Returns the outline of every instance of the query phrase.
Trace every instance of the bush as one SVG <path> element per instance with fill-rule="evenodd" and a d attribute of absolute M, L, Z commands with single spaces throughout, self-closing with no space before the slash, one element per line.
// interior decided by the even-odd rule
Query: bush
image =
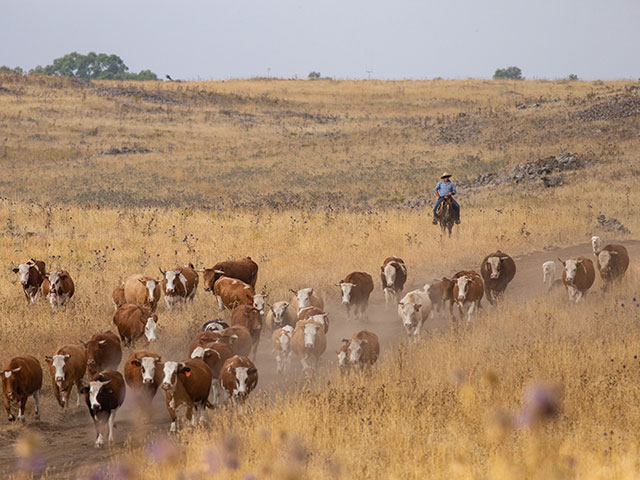
<path fill-rule="evenodd" d="M 573 81 L 577 81 L 579 79 L 577 75 L 575 74 L 571 74 L 568 76 L 568 80 Z"/>
<path fill-rule="evenodd" d="M 313 71 L 308 74 L 308 79 L 312 80 L 316 80 L 321 78 L 321 73 L 319 72 Z"/>
<path fill-rule="evenodd" d="M 506 79 L 523 80 L 521 68 L 515 66 L 511 66 L 504 69 L 497 69 L 494 74 L 493 79 Z"/>

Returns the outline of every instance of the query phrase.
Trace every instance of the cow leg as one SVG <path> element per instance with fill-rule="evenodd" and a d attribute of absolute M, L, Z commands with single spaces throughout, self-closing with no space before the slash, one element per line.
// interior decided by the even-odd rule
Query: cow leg
<path fill-rule="evenodd" d="M 225 308 L 223 301 L 222 303 L 222 299 L 220 296 L 216 295 L 216 298 L 218 303 L 218 307 L 220 311 L 223 311 Z"/>
<path fill-rule="evenodd" d="M 111 411 L 110 411 L 108 419 L 108 440 L 109 444 L 114 442 L 113 429 L 115 421 L 116 412 L 117 410 L 115 409 Z"/>
<path fill-rule="evenodd" d="M 477 305 L 477 302 L 472 302 L 468 309 L 467 314 L 467 322 L 470 324 L 475 313 Z"/>
<path fill-rule="evenodd" d="M 35 418 L 39 420 L 39 412 L 40 394 L 40 390 L 38 390 L 33 394 L 34 402 L 34 410 Z"/>
<path fill-rule="evenodd" d="M 495 293 L 493 290 L 489 289 L 487 289 L 486 292 L 486 297 L 489 302 L 492 305 L 496 305 L 494 304 L 495 298 Z"/>
<path fill-rule="evenodd" d="M 94 424 L 96 431 L 96 438 L 95 447 L 98 448 L 102 448 L 104 445 L 104 437 L 102 433 L 101 422 L 96 415 L 94 418 Z"/>
<path fill-rule="evenodd" d="M 193 415 L 194 404 L 192 403 L 187 405 L 186 416 L 188 422 L 192 422 L 191 423 L 193 427 L 195 424 L 195 419 Z"/>
<path fill-rule="evenodd" d="M 81 402 L 82 394 L 80 393 L 81 387 L 82 389 L 82 384 L 81 380 L 77 380 L 76 383 L 77 394 L 77 398 L 76 407 L 80 407 L 81 406 Z"/>
<path fill-rule="evenodd" d="M 25 421 L 25 417 L 24 415 L 27 399 L 28 398 L 25 394 L 21 399 L 19 404 L 17 420 L 23 422 Z"/>
<path fill-rule="evenodd" d="M 167 410 L 171 418 L 170 433 L 177 433 L 177 419 L 176 410 L 177 406 L 175 400 L 168 391 L 166 394 L 167 404 Z"/>
<path fill-rule="evenodd" d="M 172 309 L 173 304 L 172 303 L 167 295 L 165 295 L 164 298 L 165 304 L 168 311 L 171 311 Z"/>

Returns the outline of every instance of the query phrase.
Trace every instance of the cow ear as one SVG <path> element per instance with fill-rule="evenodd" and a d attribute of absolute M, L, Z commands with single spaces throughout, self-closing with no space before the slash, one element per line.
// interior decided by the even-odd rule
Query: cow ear
<path fill-rule="evenodd" d="M 253 367 L 252 367 L 248 369 L 247 373 L 250 375 L 251 375 L 257 374 L 257 368 Z"/>
<path fill-rule="evenodd" d="M 81 389 L 80 388 L 80 393 L 81 393 L 86 396 L 89 392 L 90 389 L 88 385 L 85 384 L 85 381 L 83 381 L 83 385 Z"/>
<path fill-rule="evenodd" d="M 68 359 L 72 356 L 69 354 L 65 354 L 64 357 L 66 361 Z"/>
<path fill-rule="evenodd" d="M 12 269 L 13 273 L 17 273 L 19 272 L 19 268 L 14 268 Z"/>
<path fill-rule="evenodd" d="M 45 362 L 50 365 L 52 364 L 52 356 L 46 355 L 45 358 Z"/>
<path fill-rule="evenodd" d="M 416 304 L 414 306 L 415 311 L 418 312 L 420 310 L 421 306 L 422 305 Z"/>
<path fill-rule="evenodd" d="M 155 359 L 155 363 L 158 364 L 162 363 L 161 362 L 161 357 L 159 357 Z"/>
<path fill-rule="evenodd" d="M 141 362 L 138 360 L 135 359 L 131 361 L 131 366 L 134 367 L 139 367 L 141 366 Z"/>

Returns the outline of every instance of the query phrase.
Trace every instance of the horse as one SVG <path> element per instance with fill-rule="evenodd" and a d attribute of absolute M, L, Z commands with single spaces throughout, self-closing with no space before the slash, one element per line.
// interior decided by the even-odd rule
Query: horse
<path fill-rule="evenodd" d="M 452 197 L 445 197 L 438 210 L 437 214 L 443 235 L 448 228 L 448 233 L 450 238 L 455 219 L 455 207 L 453 206 Z"/>

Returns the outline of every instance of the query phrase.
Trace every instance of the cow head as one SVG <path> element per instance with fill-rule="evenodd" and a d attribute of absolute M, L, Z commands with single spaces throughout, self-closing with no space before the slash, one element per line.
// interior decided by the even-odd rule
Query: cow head
<path fill-rule="evenodd" d="M 62 286 L 62 282 L 67 278 L 69 278 L 68 274 L 59 270 L 55 270 L 46 274 L 45 277 L 49 280 L 50 284 L 50 293 L 59 296 L 63 295 L 64 293 Z"/>
<path fill-rule="evenodd" d="M 253 375 L 257 374 L 257 369 L 254 367 L 234 367 L 229 364 L 228 370 L 234 374 L 236 384 L 233 393 L 233 397 L 246 398 L 255 384 L 255 380 L 249 378 Z"/>
<path fill-rule="evenodd" d="M 215 274 L 214 270 L 212 269 L 202 269 L 196 271 L 203 274 L 203 285 L 204 291 L 212 291 L 213 289 L 213 285 L 215 282 L 214 278 Z"/>
<path fill-rule="evenodd" d="M 596 256 L 601 252 L 602 248 L 602 242 L 600 237 L 598 236 L 592 236 L 591 240 L 592 246 L 593 251 Z"/>
<path fill-rule="evenodd" d="M 318 331 L 321 327 L 319 324 L 310 322 L 303 325 L 304 341 L 305 348 L 313 348 L 315 344 L 316 338 Z"/>
<path fill-rule="evenodd" d="M 311 298 L 314 292 L 313 288 L 305 288 L 297 291 L 293 291 L 296 295 L 298 302 L 298 309 L 300 310 L 307 307 L 311 306 Z"/>
<path fill-rule="evenodd" d="M 3 371 L 2 373 L 4 377 L 3 380 L 3 384 L 5 387 L 5 394 L 8 400 L 12 401 L 16 400 L 16 396 L 20 393 L 20 387 L 18 375 L 22 368 L 23 367 L 15 367 L 15 368 Z M 9 420 L 13 420 L 11 414 Z"/>
<path fill-rule="evenodd" d="M 22 286 L 28 286 L 29 282 L 31 268 L 37 268 L 34 261 L 30 261 L 25 263 L 21 264 L 17 267 L 12 269 L 13 272 L 19 275 L 19 279 Z"/>
<path fill-rule="evenodd" d="M 342 339 L 343 344 L 336 352 L 337 354 L 338 364 L 341 370 L 345 370 L 349 367 L 348 356 L 348 348 L 350 340 L 348 339 Z"/>
<path fill-rule="evenodd" d="M 147 290 L 148 296 L 149 305 L 153 308 L 156 304 L 159 299 L 156 293 L 156 289 L 161 282 L 158 280 L 147 278 L 146 279 L 140 278 L 139 282 L 143 284 Z"/>
<path fill-rule="evenodd" d="M 567 282 L 570 284 L 574 283 L 575 279 L 577 273 L 578 265 L 582 263 L 580 260 L 574 259 L 570 259 L 566 261 L 562 261 L 559 257 L 560 262 L 564 265 L 564 276 Z"/>
<path fill-rule="evenodd" d="M 507 257 L 492 256 L 487 259 L 487 265 L 490 272 L 490 279 L 499 279 L 500 273 L 501 261 Z"/>
<path fill-rule="evenodd" d="M 161 363 L 161 357 L 149 356 L 140 357 L 136 356 L 131 362 L 132 367 L 140 368 L 141 371 L 142 381 L 145 384 L 149 384 L 153 383 L 155 377 L 156 367 L 158 365 Z"/>
<path fill-rule="evenodd" d="M 469 289 L 472 283 L 471 277 L 464 275 L 457 279 L 458 292 L 457 301 L 460 302 L 464 302 L 468 294 Z"/>
<path fill-rule="evenodd" d="M 326 332 L 328 329 L 328 315 L 327 313 L 323 313 L 321 314 L 317 314 L 310 317 L 309 320 L 316 322 L 323 326 L 323 328 Z"/>
<path fill-rule="evenodd" d="M 176 270 L 163 271 L 160 267 L 159 269 L 166 283 L 165 286 L 165 292 L 170 295 L 175 294 L 178 286 L 177 282 L 179 281 L 183 286 L 186 293 L 186 278 L 182 275 L 183 267 Z"/>
<path fill-rule="evenodd" d="M 101 392 L 104 391 L 104 393 L 109 394 L 113 393 L 113 391 L 110 387 L 106 387 L 111 383 L 111 380 L 103 381 L 97 380 L 93 380 L 88 383 L 81 391 L 85 396 L 88 400 L 89 408 L 95 412 L 101 411 L 102 407 L 99 397 Z"/>
<path fill-rule="evenodd" d="M 354 339 L 356 338 L 350 340 L 348 345 L 349 361 L 352 364 L 356 364 L 360 362 L 363 352 L 362 345 L 367 344 L 369 340 L 363 339 Z"/>
<path fill-rule="evenodd" d="M 264 316 L 265 301 L 268 296 L 268 294 L 255 294 L 253 297 L 253 307 L 257 309 L 262 317 L 263 314 Z"/>
<path fill-rule="evenodd" d="M 346 282 L 345 283 L 342 279 L 337 285 L 341 288 L 342 292 L 342 304 L 347 305 L 351 302 L 351 298 L 353 289 L 356 285 L 352 283 Z"/>
<path fill-rule="evenodd" d="M 421 305 L 414 303 L 398 303 L 398 311 L 402 320 L 403 324 L 407 330 L 414 329 L 420 323 L 422 319 L 421 311 Z"/>
<path fill-rule="evenodd" d="M 186 375 L 186 376 L 190 376 L 191 372 L 190 368 L 186 366 L 185 362 L 178 362 L 170 361 L 164 363 L 164 375 L 162 385 L 163 390 L 167 391 L 171 391 L 176 388 L 178 374 L 182 373 Z"/>
<path fill-rule="evenodd" d="M 144 334 L 148 342 L 153 342 L 157 341 L 156 332 L 157 323 L 158 319 L 157 315 L 152 315 L 147 318 L 145 324 Z"/>
<path fill-rule="evenodd" d="M 289 306 L 288 302 L 282 301 L 284 302 L 278 302 L 270 307 L 273 314 L 273 323 L 274 327 L 279 327 L 283 324 L 284 320 L 284 316 L 286 311 Z"/>
<path fill-rule="evenodd" d="M 554 261 L 548 261 L 543 263 L 542 267 L 543 273 L 543 283 L 553 283 L 555 278 L 556 266 Z"/>
<path fill-rule="evenodd" d="M 48 365 L 54 369 L 54 379 L 58 387 L 62 387 L 62 382 L 64 382 L 66 375 L 65 371 L 66 361 L 70 358 L 71 354 L 58 354 L 51 356 L 46 356 L 45 360 Z"/>

